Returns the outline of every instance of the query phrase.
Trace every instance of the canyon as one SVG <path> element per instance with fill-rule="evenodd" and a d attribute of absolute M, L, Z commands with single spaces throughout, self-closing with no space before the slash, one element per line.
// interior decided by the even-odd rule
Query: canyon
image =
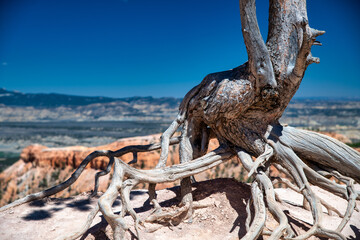
<path fill-rule="evenodd" d="M 154 143 L 160 141 L 160 134 L 155 134 L 146 136 L 124 138 L 109 144 L 95 147 L 75 146 L 60 147 L 56 148 L 52 147 L 47 147 L 39 144 L 31 145 L 23 149 L 20 155 L 20 159 L 12 165 L 0 173 L 0 207 L 17 199 L 56 185 L 67 179 L 87 155 L 96 150 L 116 150 L 131 145 L 144 145 Z M 94 177 L 96 173 L 106 168 L 109 160 L 105 157 L 99 157 L 90 162 L 80 177 L 70 188 L 58 193 L 55 197 L 60 197 L 64 198 L 86 192 L 90 192 L 94 186 Z M 237 157 L 214 168 L 201 173 L 195 176 L 196 180 L 201 181 L 218 178 L 232 178 L 242 182 L 246 182 L 252 180 L 247 178 L 247 173 L 239 163 Z M 160 156 L 160 150 L 150 152 L 139 153 L 137 161 L 133 166 L 140 169 L 151 169 L 155 167 Z M 179 163 L 178 146 L 171 146 L 169 150 L 168 165 L 173 165 Z M 99 191 L 105 191 L 108 186 L 112 173 L 99 178 Z M 348 138 L 340 134 L 322 132 L 325 134 L 345 143 L 350 141 Z M 179 182 L 158 184 L 156 189 L 162 189 L 175 186 L 179 184 Z M 130 162 L 134 156 L 130 153 L 122 156 L 121 159 L 126 162 Z M 214 139 L 212 139 L 209 146 L 209 152 L 218 146 L 218 142 Z M 275 176 L 279 175 L 275 168 L 271 168 L 271 175 Z M 144 189 L 148 186 L 144 184 L 140 184 L 137 188 Z M 360 151 L 360 147 L 356 150 Z"/>

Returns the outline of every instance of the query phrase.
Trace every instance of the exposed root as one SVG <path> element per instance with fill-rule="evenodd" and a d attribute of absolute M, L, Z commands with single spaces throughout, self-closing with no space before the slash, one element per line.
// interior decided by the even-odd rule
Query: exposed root
<path fill-rule="evenodd" d="M 271 130 L 264 140 L 264 152 L 253 161 L 250 155 L 242 149 L 230 144 L 250 176 L 255 176 L 251 187 L 252 199 L 248 201 L 246 209 L 248 216 L 245 223 L 247 232 L 243 239 L 256 239 L 262 234 L 270 235 L 268 239 L 306 239 L 312 236 L 318 236 L 337 239 L 345 239 L 341 232 L 349 220 L 356 206 L 356 199 L 359 199 L 359 194 L 354 188 L 354 182 L 358 180 L 360 155 L 337 142 L 320 135 L 277 125 L 269 126 Z M 209 131 L 206 125 L 199 128 L 199 122 L 187 117 L 188 105 L 194 95 L 198 94 L 201 84 L 192 90 L 185 98 L 180 108 L 180 112 L 175 120 L 163 134 L 160 143 L 141 146 L 129 146 L 116 151 L 96 151 L 87 156 L 70 178 L 64 182 L 52 188 L 25 197 L 1 208 L 0 211 L 55 194 L 68 187 L 76 181 L 89 162 L 99 156 L 105 156 L 109 158 L 109 162 L 105 170 L 97 173 L 95 177 L 95 184 L 92 196 L 97 194 L 99 177 L 108 174 L 114 164 L 114 175 L 106 192 L 99 198 L 98 203 L 94 210 L 90 213 L 86 222 L 80 230 L 66 239 L 73 239 L 82 235 L 90 226 L 97 212 L 100 211 L 113 230 L 113 236 L 115 240 L 124 238 L 126 232 L 129 228 L 125 222 L 124 218 L 127 213 L 132 217 L 137 239 L 141 238 L 139 228 L 145 222 L 175 225 L 184 220 L 191 222 L 194 209 L 205 206 L 193 202 L 190 177 L 196 174 L 218 165 L 234 156 L 232 152 L 226 145 L 226 141 L 222 141 L 221 147 L 205 155 L 209 139 Z M 311 211 L 313 218 L 313 226 L 305 233 L 299 236 L 294 233 L 290 226 L 287 218 L 276 200 L 282 201 L 275 193 L 273 185 L 283 183 L 295 191 L 302 194 Z M 157 201 L 155 187 L 157 183 L 171 182 L 181 178 L 181 205 L 174 210 L 163 210 Z M 130 198 L 130 192 L 138 183 L 149 183 L 149 201 L 154 207 L 153 213 L 144 220 L 139 218 L 131 205 Z M 347 211 L 343 215 L 335 208 L 318 197 L 311 189 L 310 183 L 318 186 L 348 200 Z M 155 169 L 149 170 L 139 170 L 128 166 L 137 161 L 137 152 L 144 152 L 161 149 L 161 156 Z M 326 207 L 329 213 L 334 212 L 344 219 L 335 230 L 325 229 L 322 225 L 322 205 Z M 179 144 L 180 164 L 174 166 L 166 167 L 169 149 L 171 144 Z M 266 206 L 279 225 L 269 232 L 264 230 L 266 218 Z M 283 172 L 290 179 L 277 178 L 269 179 L 268 172 L 270 164 L 275 165 L 279 171 Z M 115 214 L 111 208 L 119 193 L 122 201 L 122 209 L 119 215 Z M 127 153 L 133 153 L 133 160 L 127 164 L 117 158 Z M 329 181 L 329 175 L 346 184 L 346 186 Z M 182 125 L 181 137 L 172 138 L 175 132 Z M 252 223 L 250 207 L 251 201 L 254 205 L 255 213 Z M 313 138 L 320 143 L 311 145 L 308 138 Z M 330 150 L 324 147 L 332 146 Z M 307 149 L 311 148 L 311 155 Z M 345 155 L 339 156 L 344 151 Z"/>
<path fill-rule="evenodd" d="M 309 155 L 307 155 L 307 163 L 301 160 L 292 148 L 295 147 L 299 148 L 298 141 L 296 145 L 290 140 L 295 138 L 289 130 L 285 135 L 283 131 L 276 132 L 276 126 L 274 131 L 272 131 L 267 142 L 274 150 L 272 154 L 275 158 L 274 166 L 281 172 L 283 172 L 289 179 L 285 179 L 280 177 L 272 178 L 272 183 L 265 173 L 266 167 L 259 168 L 259 162 L 262 162 L 263 156 L 266 155 L 266 151 L 262 154 L 253 162 L 249 154 L 241 149 L 236 150 L 239 157 L 243 165 L 251 174 L 256 173 L 255 179 L 264 191 L 264 197 L 270 211 L 275 218 L 279 222 L 279 226 L 270 232 L 266 231 L 267 235 L 270 235 L 269 239 L 279 239 L 282 237 L 289 239 L 307 239 L 312 236 L 325 237 L 335 239 L 344 239 L 344 236 L 340 233 L 349 220 L 356 204 L 356 200 L 360 195 L 354 190 L 354 179 L 333 170 L 328 170 L 330 163 L 326 165 L 321 165 L 323 161 L 317 162 L 314 158 L 309 159 Z M 304 234 L 295 237 L 295 233 L 291 229 L 286 217 L 275 201 L 276 196 L 273 190 L 273 185 L 282 183 L 293 190 L 303 195 L 311 210 L 314 222 L 312 227 Z M 338 210 L 316 195 L 312 190 L 310 186 L 310 182 L 348 200 L 348 206 L 344 215 Z M 327 209 L 329 214 L 333 212 L 343 218 L 336 230 L 325 229 L 322 225 L 322 205 Z M 335 183 L 326 178 L 330 176 L 336 177 L 340 181 L 347 184 L 346 186 Z M 359 160 L 359 154 L 355 153 L 351 150 L 347 150 L 353 158 L 355 162 Z M 330 151 L 330 155 L 335 155 L 335 151 Z M 253 234 L 251 239 L 256 239 L 256 235 Z M 328 138 L 322 138 L 322 141 L 328 141 Z M 249 215 L 246 224 L 248 230 Z M 295 181 L 296 186 L 289 180 Z M 336 155 L 335 159 L 339 159 L 339 155 Z M 348 160 L 349 164 L 344 167 L 353 164 Z M 305 138 L 303 131 L 301 137 Z M 341 145 L 341 148 L 349 148 Z M 319 152 L 317 156 L 323 156 Z M 253 170 L 258 168 L 258 172 Z M 305 163 L 312 165 L 311 167 Z M 355 176 L 355 173 L 350 174 Z M 327 161 L 334 161 L 330 159 Z"/>
<path fill-rule="evenodd" d="M 262 192 L 259 187 L 257 182 L 253 182 L 251 186 L 251 192 L 252 200 L 254 205 L 255 213 L 254 219 L 250 227 L 248 225 L 249 221 L 250 222 L 249 218 L 249 214 L 246 221 L 247 231 L 246 235 L 241 239 L 244 240 L 250 240 L 257 239 L 260 235 L 265 225 L 266 217 L 266 212 L 265 205 Z M 248 213 L 251 211 L 247 211 Z"/>
<path fill-rule="evenodd" d="M 96 195 L 98 186 L 98 178 L 109 173 L 114 164 L 114 174 L 108 189 L 98 200 L 98 204 L 89 215 L 86 222 L 79 231 L 63 239 L 74 239 L 84 234 L 91 224 L 96 214 L 100 211 L 113 230 L 114 239 L 123 239 L 129 227 L 125 222 L 124 218 L 127 213 L 132 217 L 137 239 L 141 238 L 139 229 L 144 222 L 159 223 L 163 225 L 176 225 L 186 219 L 191 223 L 194 209 L 206 206 L 193 202 L 191 192 L 191 183 L 189 177 L 213 167 L 231 158 L 234 154 L 223 146 L 205 155 L 192 160 L 194 155 L 194 148 L 190 141 L 189 132 L 191 128 L 185 119 L 181 138 L 171 138 L 172 129 L 160 143 L 143 146 L 131 146 L 115 151 L 97 151 L 90 154 L 68 180 L 54 187 L 36 194 L 32 194 L 0 209 L 2 211 L 21 204 L 46 197 L 56 193 L 71 185 L 79 176 L 87 164 L 93 159 L 99 156 L 105 156 L 109 158 L 109 163 L 105 170 L 97 173 L 95 177 L 95 185 L 93 195 Z M 289 133 L 283 135 L 282 139 L 271 134 L 265 147 L 264 153 L 259 155 L 254 162 L 250 155 L 243 150 L 235 147 L 235 151 L 241 162 L 250 175 L 254 175 L 255 179 L 251 187 L 252 198 L 247 203 L 246 210 L 248 215 L 245 224 L 248 233 L 242 239 L 255 239 L 262 234 L 269 235 L 269 239 L 306 239 L 314 235 L 322 237 L 337 239 L 345 239 L 341 232 L 349 220 L 356 206 L 356 199 L 360 196 L 354 188 L 354 179 L 326 166 L 316 163 L 312 160 L 303 161 L 292 148 L 290 144 L 283 142 L 284 137 L 289 138 Z M 287 218 L 276 201 L 282 201 L 275 193 L 273 185 L 282 183 L 293 190 L 303 195 L 311 210 L 314 222 L 312 227 L 304 234 L 296 236 L 290 226 Z M 138 152 L 160 149 L 164 143 L 173 144 L 180 143 L 180 154 L 181 164 L 168 167 L 163 166 L 150 170 L 138 170 L 121 161 L 118 157 L 126 153 L 132 152 L 135 158 L 129 164 L 136 162 Z M 173 210 L 163 210 L 156 199 L 155 184 L 165 182 L 171 182 L 182 178 L 181 194 L 182 198 L 181 205 Z M 145 219 L 140 219 L 132 207 L 130 200 L 130 192 L 138 183 L 149 183 L 149 199 L 155 210 Z M 315 194 L 310 187 L 310 182 L 348 200 L 348 205 L 345 213 L 343 214 Z M 336 230 L 325 229 L 322 225 L 322 204 L 327 210 L 330 215 L 332 211 L 343 218 Z M 266 218 L 266 206 L 279 224 L 276 228 L 270 231 L 264 230 Z M 278 177 L 270 179 L 266 172 L 271 163 L 279 170 L 284 173 L 289 179 Z M 119 215 L 115 214 L 111 208 L 119 193 L 122 201 L 122 209 Z M 327 177 L 334 177 L 346 184 L 346 186 L 330 181 Z M 250 207 L 252 201 L 255 211 L 252 223 Z M 202 148 L 208 143 L 200 143 Z"/>
<path fill-rule="evenodd" d="M 279 177 L 273 177 L 272 179 L 272 183 L 275 187 L 275 185 L 280 183 L 284 184 L 291 189 L 296 192 L 301 194 L 301 193 L 300 189 L 293 184 L 287 179 L 286 179 Z M 320 198 L 320 202 L 327 210 L 329 215 L 333 215 L 330 213 L 332 212 L 336 213 L 339 217 L 343 218 L 344 216 L 339 210 L 329 204 L 324 200 Z M 305 208 L 305 209 L 309 210 L 310 209 L 304 206 Z"/>
<path fill-rule="evenodd" d="M 130 203 L 130 193 L 134 186 L 141 182 L 154 183 L 171 182 L 180 179 L 187 178 L 193 175 L 201 172 L 218 165 L 231 158 L 233 154 L 223 148 L 219 148 L 193 161 L 174 166 L 150 170 L 141 170 L 135 169 L 113 156 L 115 152 L 105 151 L 100 151 L 90 154 L 83 162 L 89 162 L 89 159 L 93 159 L 96 155 L 100 156 L 109 155 L 113 157 L 114 167 L 114 174 L 109 187 L 105 193 L 99 198 L 98 205 L 90 214 L 86 223 L 82 229 L 67 239 L 79 236 L 89 227 L 98 210 L 100 210 L 106 220 L 113 229 L 114 239 L 123 239 L 125 232 L 129 228 L 123 219 L 126 213 L 130 214 L 134 220 L 134 225 L 137 237 L 140 238 L 139 233 L 139 226 L 142 222 L 137 215 Z M 38 199 L 55 193 L 69 185 L 76 180 L 75 175 L 80 170 L 78 169 L 69 180 L 48 190 L 35 194 L 33 194 L 15 203 L 3 207 L 2 210 L 10 209 L 9 208 L 29 201 Z M 190 205 L 186 204 L 176 211 L 179 214 L 173 213 L 161 213 L 159 205 L 155 204 L 158 211 L 154 213 L 153 218 L 157 217 L 158 220 L 163 219 L 167 219 L 167 216 L 173 216 L 170 218 L 175 218 L 186 212 L 190 209 Z M 112 211 L 112 206 L 120 192 L 121 202 L 122 200 L 122 210 L 119 216 Z M 195 203 L 193 208 L 204 207 Z M 81 166 L 85 167 L 83 163 Z M 154 149 L 153 145 L 151 148 Z"/>
<path fill-rule="evenodd" d="M 193 201 L 192 192 L 191 181 L 190 177 L 186 177 L 188 178 L 181 179 L 180 183 L 181 187 L 181 201 L 180 206 L 185 209 L 182 211 L 185 213 L 183 217 L 184 220 L 188 220 L 192 223 L 193 205 Z M 188 134 L 192 124 L 190 124 L 188 120 L 186 120 L 183 127 L 182 132 L 181 139 L 179 147 L 179 153 L 180 163 L 185 163 L 191 161 L 193 158 L 193 149 L 191 145 L 190 139 Z M 180 215 L 178 214 L 180 213 L 176 214 L 174 215 Z"/>
<path fill-rule="evenodd" d="M 251 216 L 252 218 L 251 213 L 250 204 L 252 203 L 252 199 L 250 198 L 249 198 L 246 204 L 246 210 L 247 216 L 245 222 L 246 231 L 248 232 L 250 228 Z"/>
<path fill-rule="evenodd" d="M 79 177 L 90 161 L 100 156 L 104 156 L 110 158 L 107 168 L 103 171 L 97 174 L 95 181 L 95 187 L 93 192 L 96 193 L 98 184 L 98 177 L 108 174 L 112 166 L 113 161 L 111 159 L 115 157 L 119 157 L 125 154 L 132 152 L 146 152 L 161 149 L 161 143 L 154 143 L 156 144 L 142 145 L 133 145 L 122 148 L 116 151 L 112 151 L 104 150 L 95 151 L 87 156 L 81 163 L 74 173 L 65 181 L 55 186 L 45 190 L 37 193 L 31 194 L 23 198 L 17 200 L 11 203 L 0 208 L 0 212 L 29 202 L 45 198 L 55 194 L 65 189 L 74 183 Z M 169 144 L 172 145 L 180 143 L 180 137 L 170 138 Z"/>
<path fill-rule="evenodd" d="M 350 219 L 353 212 L 356 206 L 356 200 L 358 196 L 358 193 L 355 191 L 354 186 L 354 180 L 348 177 L 343 176 L 343 175 L 336 171 L 333 171 L 332 173 L 334 177 L 343 182 L 346 183 L 347 187 L 348 195 L 349 195 L 347 208 L 344 216 L 341 222 L 337 228 L 336 231 L 341 232 Z"/>
<path fill-rule="evenodd" d="M 335 139 L 329 137 L 315 132 L 298 129 L 287 126 L 274 125 L 270 136 L 275 142 L 278 141 L 292 149 L 299 157 L 305 161 L 307 161 L 319 166 L 329 167 L 338 171 L 343 175 L 350 177 L 359 183 L 360 181 L 360 153 Z"/>
<path fill-rule="evenodd" d="M 252 176 L 255 171 L 257 174 L 257 170 L 260 166 L 265 167 L 265 165 L 264 165 L 273 155 L 273 148 L 268 144 L 265 145 L 265 150 L 263 154 L 256 158 L 255 162 L 254 162 L 252 167 L 248 173 L 248 177 Z"/>
<path fill-rule="evenodd" d="M 222 148 L 210 153 L 196 160 L 175 166 L 151 170 L 138 170 L 130 167 L 117 158 L 115 158 L 114 175 L 111 183 L 107 191 L 102 196 L 99 201 L 100 210 L 113 229 L 114 235 L 114 239 L 120 239 L 124 236 L 124 232 L 128 229 L 124 222 L 123 218 L 127 212 L 133 217 L 135 224 L 135 228 L 138 239 L 139 237 L 138 225 L 142 222 L 137 215 L 131 206 L 130 201 L 130 192 L 132 188 L 141 182 L 159 183 L 162 182 L 172 181 L 193 175 L 200 172 L 217 165 L 226 160 L 231 158 L 232 154 L 224 152 Z M 185 205 L 173 212 L 166 212 L 160 211 L 159 205 L 157 211 L 146 221 L 164 221 L 177 218 L 190 209 L 190 205 Z M 112 212 L 111 207 L 119 191 L 120 193 L 122 204 L 122 210 L 120 216 L 116 215 Z M 127 180 L 123 182 L 123 181 L 126 176 Z"/>
<path fill-rule="evenodd" d="M 286 216 L 277 203 L 276 204 L 274 190 L 271 182 L 269 178 L 263 173 L 258 175 L 257 179 L 262 182 L 262 184 L 264 187 L 265 194 L 268 207 L 271 213 L 279 223 L 279 225 L 273 232 L 270 237 L 270 239 L 278 239 L 284 234 L 284 230 L 287 237 L 291 237 L 295 235 L 291 228 L 289 224 Z"/>
<path fill-rule="evenodd" d="M 177 119 L 174 120 L 170 126 L 163 134 L 161 138 L 161 153 L 159 161 L 156 167 L 157 168 L 165 167 L 168 156 L 169 147 L 170 143 L 170 139 L 174 134 L 178 128 L 183 122 L 184 121 L 183 116 L 179 115 L 178 115 Z"/>
<path fill-rule="evenodd" d="M 169 151 L 170 139 L 175 133 L 181 125 L 185 122 L 185 125 L 182 131 L 182 135 L 179 139 L 180 145 L 180 162 L 183 163 L 191 160 L 192 158 L 191 153 L 185 154 L 184 149 L 184 142 L 188 141 L 187 134 L 187 130 L 188 121 L 186 121 L 186 116 L 189 103 L 192 98 L 200 91 L 202 84 L 199 84 L 189 91 L 184 98 L 179 108 L 180 109 L 179 113 L 176 118 L 169 127 L 162 135 L 161 140 L 161 153 L 159 161 L 155 168 L 157 169 L 165 167 L 167 160 Z M 156 194 L 155 190 L 156 186 L 156 183 L 149 183 L 149 202 L 151 202 L 155 208 L 155 211 L 159 213 L 161 212 L 160 207 L 156 199 Z M 183 196 L 182 200 L 190 203 L 190 209 L 192 204 L 191 188 L 191 183 L 187 183 L 191 180 L 190 179 L 182 181 L 182 191 L 186 191 L 188 192 L 187 196 Z M 202 147 L 205 147 L 205 142 L 202 142 Z M 186 160 L 183 155 L 187 155 Z M 190 189 L 188 186 L 186 189 L 186 185 L 190 185 Z M 192 211 L 190 211 L 189 216 L 190 216 Z M 202 134 L 205 135 L 206 133 Z M 207 145 L 206 148 L 207 151 Z"/>
<path fill-rule="evenodd" d="M 306 239 L 313 235 L 321 236 L 326 237 L 338 239 L 344 239 L 344 237 L 338 232 L 326 229 L 321 225 L 322 221 L 322 211 L 320 201 L 318 197 L 313 192 L 307 179 L 304 170 L 305 166 L 306 167 L 305 163 L 301 161 L 293 151 L 288 147 L 279 142 L 272 144 L 274 148 L 278 154 L 278 158 L 287 163 L 287 166 L 291 166 L 294 171 L 292 174 L 300 190 L 308 202 L 310 206 L 313 217 L 314 224 L 312 228 L 304 234 L 297 237 L 294 239 Z"/>
<path fill-rule="evenodd" d="M 45 198 L 46 197 L 53 195 L 65 189 L 75 182 L 79 177 L 82 172 L 85 168 L 88 163 L 95 158 L 101 156 L 105 156 L 109 157 L 109 155 L 113 152 L 109 151 L 95 151 L 86 157 L 82 162 L 75 172 L 72 174 L 70 178 L 58 185 L 40 192 L 28 195 L 25 197 L 17 200 L 11 203 L 0 208 L 0 212 L 29 202 Z"/>
<path fill-rule="evenodd" d="M 123 239 L 125 232 L 128 228 L 123 219 L 126 212 L 126 201 L 127 199 L 122 196 L 125 200 L 122 205 L 123 210 L 120 216 L 116 215 L 112 210 L 112 206 L 118 195 L 118 191 L 121 189 L 123 181 L 124 173 L 119 165 L 118 159 L 115 159 L 114 174 L 109 187 L 105 193 L 101 196 L 98 202 L 99 207 L 104 217 L 111 227 L 113 232 L 114 239 Z"/>
<path fill-rule="evenodd" d="M 278 239 L 286 234 L 287 237 L 291 237 L 295 235 L 291 228 L 289 224 L 286 216 L 280 208 L 275 199 L 275 195 L 272 183 L 263 170 L 258 170 L 256 176 L 256 180 L 263 189 L 265 196 L 266 202 L 270 211 L 275 218 L 279 222 L 279 226 L 271 233 L 270 239 Z M 252 169 L 254 164 L 251 159 L 251 156 L 242 150 L 241 149 L 237 149 L 238 156 L 244 167 L 248 170 Z M 247 239 L 256 239 L 257 235 L 253 234 Z"/>
<path fill-rule="evenodd" d="M 94 189 L 91 195 L 89 196 L 92 197 L 93 197 L 97 195 L 99 183 L 99 177 L 107 175 L 111 170 L 112 167 L 114 163 L 114 158 L 115 157 L 111 156 L 108 164 L 105 170 L 104 171 L 98 172 L 95 174 L 95 182 Z"/>
<path fill-rule="evenodd" d="M 164 132 L 161 138 L 161 153 L 159 161 L 156 167 L 157 168 L 165 167 L 168 156 L 168 150 L 170 142 L 170 139 L 174 134 L 177 130 L 181 124 L 183 124 L 186 119 L 186 116 L 190 100 L 199 92 L 203 84 L 199 84 L 189 91 L 184 98 L 179 108 L 180 109 L 179 113 L 168 129 Z"/>

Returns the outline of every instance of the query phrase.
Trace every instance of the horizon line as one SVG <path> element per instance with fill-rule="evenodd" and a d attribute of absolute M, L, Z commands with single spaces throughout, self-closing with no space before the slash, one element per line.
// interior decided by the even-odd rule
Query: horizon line
<path fill-rule="evenodd" d="M 17 93 L 24 94 L 41 94 L 48 95 L 52 94 L 68 96 L 86 97 L 93 98 L 107 98 L 114 99 L 135 98 L 152 98 L 157 99 L 164 98 L 183 99 L 183 97 L 165 96 L 156 97 L 154 96 L 148 95 L 146 96 L 138 95 L 119 97 L 106 96 L 102 95 L 91 95 L 73 94 L 57 92 L 24 92 L 17 90 L 11 90 L 7 89 L 4 87 L 0 87 L 0 90 Z M 291 99 L 294 100 L 309 99 L 318 100 L 351 100 L 360 101 L 360 95 L 359 97 L 351 96 L 295 96 Z"/>

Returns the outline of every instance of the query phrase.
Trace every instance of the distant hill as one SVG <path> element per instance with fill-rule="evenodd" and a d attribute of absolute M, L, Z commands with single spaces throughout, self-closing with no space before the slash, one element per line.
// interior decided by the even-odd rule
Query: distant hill
<path fill-rule="evenodd" d="M 61 107 L 69 107 L 84 106 L 97 103 L 123 102 L 131 104 L 156 104 L 160 105 L 165 103 L 171 107 L 177 107 L 182 99 L 167 97 L 160 98 L 146 97 L 113 98 L 107 97 L 99 97 L 79 96 L 62 94 L 52 93 L 47 94 L 41 93 L 34 94 L 32 93 L 23 93 L 16 91 L 9 91 L 3 88 L 0 88 L 0 104 L 4 104 L 6 106 L 27 106 L 48 108 Z"/>
<path fill-rule="evenodd" d="M 0 122 L 26 122 L 49 121 L 164 121 L 168 122 L 173 120 L 177 113 L 181 100 L 177 98 L 165 97 L 161 98 L 145 97 L 112 98 L 106 97 L 95 97 L 77 96 L 53 93 L 47 94 L 42 94 L 23 93 L 16 91 L 9 91 L 2 88 L 0 91 Z"/>
<path fill-rule="evenodd" d="M 168 97 L 159 98 L 147 97 L 114 98 L 104 97 L 92 97 L 78 96 L 50 93 L 52 94 L 28 94 L 15 91 L 9 91 L 4 89 L 0 89 L 0 122 L 42 122 L 46 121 L 50 122 L 59 121 L 83 122 L 87 121 L 91 122 L 98 121 L 146 121 L 171 122 L 177 115 L 181 99 Z M 298 127 L 319 131 L 335 132 L 346 135 L 350 139 L 355 142 L 360 141 L 360 99 L 332 98 L 295 98 L 289 104 L 280 121 Z"/>

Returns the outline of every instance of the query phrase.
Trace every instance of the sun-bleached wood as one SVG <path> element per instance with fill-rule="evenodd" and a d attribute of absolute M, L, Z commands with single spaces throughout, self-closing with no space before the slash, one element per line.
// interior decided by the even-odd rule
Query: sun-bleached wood
<path fill-rule="evenodd" d="M 251 197 L 246 206 L 248 216 L 245 223 L 247 232 L 243 239 L 257 239 L 261 234 L 269 235 L 269 239 L 307 239 L 312 236 L 316 236 L 335 239 L 345 239 L 341 232 L 349 220 L 356 206 L 356 200 L 360 198 L 360 193 L 355 190 L 354 183 L 360 183 L 360 154 L 341 142 L 321 134 L 280 125 L 279 120 L 288 104 L 298 89 L 309 64 L 320 62 L 319 58 L 313 57 L 310 50 L 313 45 L 322 45 L 315 38 L 325 33 L 309 26 L 305 0 L 270 0 L 268 37 L 266 42 L 262 39 L 256 16 L 255 0 L 240 0 L 241 25 L 249 61 L 231 70 L 209 74 L 185 96 L 180 106 L 178 115 L 163 135 L 159 143 L 143 146 L 131 146 L 115 151 L 97 151 L 86 157 L 79 167 L 69 179 L 59 185 L 36 194 L 32 194 L 3 207 L 0 212 L 18 205 L 52 195 L 70 186 L 78 177 L 89 162 L 99 156 L 109 157 L 109 163 L 106 169 L 96 174 L 93 196 L 97 194 L 98 178 L 109 173 L 114 165 L 114 174 L 108 189 L 100 198 L 96 207 L 90 214 L 83 227 L 77 232 L 68 237 L 60 235 L 60 239 L 74 239 L 81 236 L 89 227 L 97 212 L 100 211 L 113 230 L 114 239 L 123 239 L 128 228 L 124 220 L 125 213 L 133 217 L 138 240 L 141 238 L 139 228 L 143 222 L 175 223 L 184 220 L 191 222 L 193 211 L 199 206 L 192 198 L 190 177 L 196 174 L 218 165 L 234 156 L 238 157 L 243 166 L 254 179 L 251 185 Z M 309 209 L 313 217 L 313 226 L 302 235 L 297 235 L 290 226 L 287 217 L 280 207 L 282 200 L 275 194 L 274 184 L 283 183 L 304 196 L 304 208 Z M 155 187 L 156 183 L 169 182 L 181 179 L 181 205 L 174 211 L 164 211 L 157 202 Z M 130 190 L 140 183 L 149 183 L 149 202 L 153 203 L 154 211 L 147 219 L 139 219 L 130 202 Z M 129 165 L 137 161 L 137 153 L 161 149 L 160 159 L 155 169 L 149 170 L 138 170 Z M 344 214 L 318 197 L 311 189 L 311 185 L 315 185 L 347 200 L 348 204 Z M 327 229 L 322 222 L 322 205 L 328 209 L 329 215 L 333 212 L 343 218 L 337 229 Z M 166 166 L 170 145 L 179 144 L 180 165 Z M 267 214 L 266 207 L 279 224 L 272 232 L 264 230 Z M 274 166 L 288 178 L 270 178 L 269 166 Z M 122 210 L 118 216 L 113 212 L 112 205 L 119 194 L 121 198 Z M 207 154 L 210 138 L 217 138 L 220 144 L 219 148 Z M 134 159 L 127 165 L 119 158 L 129 151 L 133 153 Z M 255 213 L 251 222 L 250 204 L 254 205 Z M 182 132 L 180 137 L 173 137 L 178 128 Z M 336 178 L 338 183 L 332 181 L 328 178 Z"/>

